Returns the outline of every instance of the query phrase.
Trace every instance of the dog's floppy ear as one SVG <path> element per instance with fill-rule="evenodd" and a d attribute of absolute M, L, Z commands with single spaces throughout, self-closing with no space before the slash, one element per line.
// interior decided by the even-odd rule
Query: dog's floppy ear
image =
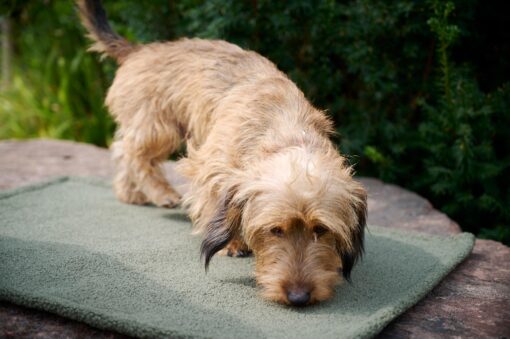
<path fill-rule="evenodd" d="M 223 198 L 221 198 L 216 213 L 207 226 L 205 237 L 201 245 L 201 258 L 205 258 L 205 268 L 207 271 L 211 258 L 228 244 L 239 230 L 242 214 L 243 203 L 237 203 L 233 202 L 233 197 L 235 193 L 235 189 L 231 189 L 228 193 L 224 194 Z"/>
<path fill-rule="evenodd" d="M 367 211 L 367 193 L 363 187 L 360 186 L 353 191 L 354 198 L 351 204 L 355 212 L 357 219 L 357 223 L 352 228 L 350 241 L 352 245 L 349 249 L 339 244 L 336 246 L 339 253 L 342 264 L 342 276 L 348 281 L 350 281 L 350 277 L 351 271 L 358 258 L 361 258 L 364 250 L 364 230 L 366 225 Z"/>

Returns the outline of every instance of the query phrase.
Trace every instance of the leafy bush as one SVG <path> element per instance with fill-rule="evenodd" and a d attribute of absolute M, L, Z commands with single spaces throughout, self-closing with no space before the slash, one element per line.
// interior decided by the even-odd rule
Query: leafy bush
<path fill-rule="evenodd" d="M 167 40 L 182 36 L 224 39 L 257 51 L 271 59 L 297 83 L 316 106 L 327 109 L 336 122 L 340 147 L 353 161 L 359 174 L 376 176 L 419 192 L 460 224 L 465 229 L 487 237 L 510 243 L 510 137 L 506 132 L 510 117 L 510 34 L 504 28 L 506 20 L 505 13 L 495 1 L 385 0 L 299 0 L 277 1 L 195 0 L 138 2 L 132 0 L 120 2 L 105 2 L 115 29 L 128 38 L 141 41 Z M 105 90 L 113 77 L 114 65 L 110 62 L 99 64 L 96 56 L 84 53 L 86 44 L 70 3 L 55 0 L 43 2 L 15 2 L 7 7 L 17 30 L 15 76 L 11 91 L 0 94 L 0 118 L 8 123 L 0 125 L 0 137 L 27 137 L 43 135 L 80 140 L 105 145 L 110 142 L 113 125 L 102 105 Z"/>
<path fill-rule="evenodd" d="M 18 15 L 14 29 L 16 60 L 11 88 L 2 91 L 0 95 L 0 138 L 48 137 L 81 140 L 104 146 L 110 141 L 113 128 L 113 123 L 103 106 L 105 92 L 113 72 L 113 64 L 100 65 L 96 56 L 86 52 L 86 43 L 81 29 L 77 24 L 73 7 L 66 2 L 56 1 L 48 5 L 37 2 L 29 2 Z"/>
<path fill-rule="evenodd" d="M 442 210 L 455 219 L 463 221 L 463 226 L 476 230 L 482 227 L 482 235 L 488 236 L 492 235 L 497 239 L 504 240 L 508 243 L 510 239 L 509 229 L 499 222 L 510 220 L 510 161 L 508 145 L 503 141 L 509 137 L 505 135 L 504 126 L 510 123 L 510 83 L 506 84 L 496 91 L 487 95 L 480 91 L 478 84 L 469 70 L 451 65 L 448 54 L 448 48 L 456 39 L 460 31 L 457 26 L 449 24 L 448 19 L 454 8 L 453 3 L 436 0 L 433 4 L 434 15 L 428 22 L 438 41 L 437 56 L 439 63 L 439 73 L 436 79 L 436 94 L 435 99 L 421 100 L 420 105 L 423 111 L 424 119 L 419 125 L 416 138 L 420 142 L 417 148 L 423 156 L 419 175 L 413 186 L 432 198 L 434 202 L 440 205 Z M 484 225 L 495 225 L 495 230 L 489 231 Z"/>

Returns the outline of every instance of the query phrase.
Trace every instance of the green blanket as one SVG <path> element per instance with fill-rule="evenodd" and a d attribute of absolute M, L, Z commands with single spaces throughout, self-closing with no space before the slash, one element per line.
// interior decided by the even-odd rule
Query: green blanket
<path fill-rule="evenodd" d="M 183 211 L 143 206 L 126 205 L 116 201 L 108 184 L 94 180 L 62 178 L 51 182 L 0 193 L 0 299 L 52 312 L 99 327 L 135 336 L 154 337 L 186 337 L 243 338 L 273 337 L 304 338 L 331 338 L 368 337 L 378 333 L 392 320 L 423 297 L 449 272 L 470 253 L 474 240 L 472 234 L 438 237 L 397 231 L 371 226 L 366 234 L 366 251 L 363 261 L 352 270 L 352 284 L 345 283 L 337 288 L 336 296 L 330 301 L 304 308 L 295 308 L 267 302 L 259 297 L 253 274 L 253 259 L 214 257 L 207 275 L 199 258 L 200 239 L 190 235 L 190 223 Z"/>

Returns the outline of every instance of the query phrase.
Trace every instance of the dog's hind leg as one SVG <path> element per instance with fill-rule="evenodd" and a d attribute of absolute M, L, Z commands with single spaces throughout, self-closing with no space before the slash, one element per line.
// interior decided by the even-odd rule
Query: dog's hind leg
<path fill-rule="evenodd" d="M 122 201 L 130 203 L 141 203 L 150 202 L 158 206 L 173 207 L 180 202 L 180 196 L 174 188 L 169 184 L 164 175 L 161 164 L 166 158 L 180 146 L 180 129 L 176 123 L 155 121 L 151 119 L 138 124 L 131 124 L 128 128 L 120 129 L 118 133 L 119 141 L 114 144 L 114 155 L 117 159 L 117 168 L 114 183 L 114 189 L 118 198 Z"/>
<path fill-rule="evenodd" d="M 132 204 L 144 204 L 148 202 L 148 200 L 146 196 L 137 186 L 133 170 L 129 165 L 124 154 L 124 149 L 122 140 L 117 140 L 112 144 L 111 148 L 115 165 L 115 173 L 113 183 L 114 192 L 120 201 Z"/>

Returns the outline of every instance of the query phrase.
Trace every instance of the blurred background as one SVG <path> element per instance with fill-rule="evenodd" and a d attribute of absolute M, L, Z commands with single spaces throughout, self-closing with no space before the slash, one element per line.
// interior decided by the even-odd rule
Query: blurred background
<path fill-rule="evenodd" d="M 268 0 L 128 0 L 104 2 L 114 29 L 130 40 L 144 42 L 190 37 L 224 39 L 260 53 L 274 62 L 297 83 L 314 105 L 326 109 L 336 123 L 338 134 L 335 141 L 355 166 L 358 175 L 373 176 L 418 192 L 457 222 L 466 231 L 510 244 L 510 65 L 510 20 L 503 1 L 453 0 L 449 1 L 431 0 L 361 0 L 357 1 L 303 0 L 272 1 Z M 110 60 L 100 61 L 98 55 L 85 52 L 88 45 L 71 0 L 3 0 L 0 5 L 2 52 L 2 88 L 0 94 L 0 139 L 44 137 L 75 140 L 108 147 L 115 127 L 103 105 L 105 93 L 114 76 L 116 65 Z"/>

